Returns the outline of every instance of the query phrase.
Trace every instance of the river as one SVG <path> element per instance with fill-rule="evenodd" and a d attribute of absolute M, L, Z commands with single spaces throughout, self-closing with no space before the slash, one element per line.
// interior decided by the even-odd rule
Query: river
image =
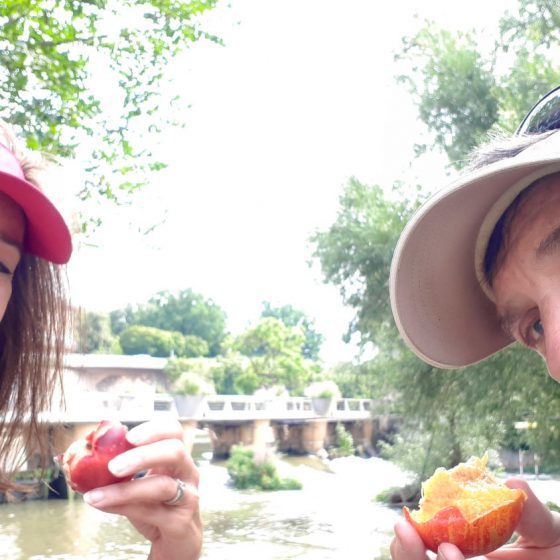
<path fill-rule="evenodd" d="M 229 486 L 225 463 L 212 463 L 209 449 L 201 447 L 195 456 L 201 472 L 200 495 L 205 528 L 204 560 L 224 560 L 244 558 L 261 558 L 267 560 L 338 560 L 350 558 L 354 560 L 389 560 L 388 549 L 394 523 L 401 515 L 399 510 L 376 503 L 373 498 L 382 489 L 407 482 L 406 477 L 397 467 L 379 458 L 366 459 L 353 457 L 324 462 L 312 457 L 281 457 L 278 464 L 281 474 L 298 478 L 303 484 L 303 490 L 274 492 L 238 491 Z M 96 511 L 78 497 L 73 500 L 54 500 L 0 505 L 0 560 L 146 560 L 149 547 L 123 518 Z M 528 480 L 541 500 L 560 504 L 560 481 L 544 477 L 540 480 Z"/>
<path fill-rule="evenodd" d="M 387 560 L 393 524 L 400 517 L 400 512 L 374 502 L 373 497 L 383 488 L 406 481 L 404 475 L 392 464 L 377 458 L 366 459 L 354 457 L 339 459 L 326 463 L 311 457 L 279 459 L 279 469 L 283 475 L 295 477 L 303 483 L 303 490 L 274 492 L 238 491 L 229 486 L 225 463 L 211 463 L 209 451 L 199 450 L 197 461 L 201 472 L 200 495 L 205 527 L 205 544 L 202 558 L 206 560 L 226 560 L 230 558 L 261 558 L 269 560 L 303 559 L 308 560 L 337 560 L 349 557 L 353 560 Z M 52 500 L 0 505 L 0 558 L 8 560 L 145 560 L 149 547 L 121 517 L 102 513 L 86 505 L 79 497 L 73 500 Z"/>

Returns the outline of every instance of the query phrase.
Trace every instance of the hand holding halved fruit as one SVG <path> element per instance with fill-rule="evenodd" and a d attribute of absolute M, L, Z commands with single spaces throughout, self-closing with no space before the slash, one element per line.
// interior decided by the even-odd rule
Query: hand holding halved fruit
<path fill-rule="evenodd" d="M 509 488 L 497 480 L 487 468 L 487 457 L 480 458 L 472 457 L 467 463 L 462 463 L 449 470 L 438 468 L 432 477 L 423 483 L 419 510 L 411 512 L 405 506 L 404 511 L 405 517 L 415 528 L 427 548 L 436 552 L 440 543 L 450 543 L 456 545 L 466 558 L 486 554 L 500 547 L 510 539 L 520 519 L 526 497 L 522 490 Z"/>

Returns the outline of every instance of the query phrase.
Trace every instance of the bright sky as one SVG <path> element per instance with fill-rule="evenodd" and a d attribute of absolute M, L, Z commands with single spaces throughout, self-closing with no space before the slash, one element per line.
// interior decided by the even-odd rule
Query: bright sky
<path fill-rule="evenodd" d="M 453 28 L 479 26 L 482 13 L 490 28 L 513 0 L 460 2 L 447 0 L 380 2 L 372 0 L 230 0 L 204 16 L 204 27 L 224 38 L 225 47 L 202 41 L 192 46 L 175 66 L 175 86 L 182 94 L 184 129 L 167 130 L 160 139 L 159 155 L 170 167 L 154 176 L 149 187 L 137 196 L 131 208 L 112 211 L 97 239 L 98 247 L 79 247 L 68 269 L 74 303 L 93 310 L 108 311 L 144 301 L 160 290 L 192 289 L 215 301 L 227 312 L 230 330 L 237 334 L 258 320 L 264 299 L 276 305 L 292 304 L 316 320 L 316 328 L 327 337 L 322 357 L 328 363 L 354 358 L 356 346 L 343 344 L 341 340 L 353 313 L 343 306 L 336 288 L 322 284 L 319 268 L 307 266 L 312 251 L 307 241 L 313 231 L 326 228 L 334 221 L 341 189 L 351 175 L 364 182 L 390 186 L 394 180 L 421 176 L 441 180 L 442 168 L 433 161 L 412 167 L 414 136 L 420 132 L 417 117 L 404 87 L 396 84 L 393 55 L 402 37 L 418 27 L 415 12 Z M 129 225 L 131 220 L 145 227 L 165 219 L 164 223 L 148 236 L 141 236 Z"/>

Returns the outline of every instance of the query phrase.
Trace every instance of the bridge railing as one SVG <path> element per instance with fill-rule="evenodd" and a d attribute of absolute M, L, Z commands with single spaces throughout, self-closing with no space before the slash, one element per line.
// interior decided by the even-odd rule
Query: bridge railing
<path fill-rule="evenodd" d="M 193 418 L 209 421 L 255 419 L 286 420 L 322 418 L 345 419 L 364 419 L 370 417 L 373 412 L 373 402 L 368 399 L 319 399 L 308 397 L 283 397 L 267 398 L 251 396 L 243 396 L 220 395 L 205 397 L 200 403 L 198 409 L 190 414 Z M 188 417 L 183 415 L 180 407 L 178 407 L 178 413 L 180 417 Z"/>
<path fill-rule="evenodd" d="M 263 419 L 276 420 L 302 420 L 318 418 L 330 418 L 340 420 L 364 419 L 373 415 L 374 402 L 368 399 L 320 399 L 308 397 L 266 397 L 239 395 L 187 396 L 151 393 L 141 394 L 122 394 L 106 392 L 80 392 L 66 395 L 66 405 L 64 409 L 53 411 L 46 416 L 56 421 L 73 422 L 89 422 L 108 417 L 116 417 L 124 422 L 142 422 L 166 413 L 182 419 L 215 422 L 227 420 L 238 421 Z"/>
<path fill-rule="evenodd" d="M 116 418 L 123 422 L 136 423 L 153 419 L 163 414 L 178 416 L 173 397 L 166 394 L 155 394 L 151 393 L 141 394 L 84 391 L 65 395 L 65 405 L 59 409 L 49 411 L 43 415 L 45 419 L 72 423 L 93 422 L 108 418 Z"/>

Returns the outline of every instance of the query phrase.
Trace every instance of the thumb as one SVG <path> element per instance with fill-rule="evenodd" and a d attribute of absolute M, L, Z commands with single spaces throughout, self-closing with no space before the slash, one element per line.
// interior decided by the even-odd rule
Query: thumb
<path fill-rule="evenodd" d="M 465 560 L 463 555 L 457 547 L 451 544 L 447 543 L 442 543 L 438 549 L 437 560 Z"/>
<path fill-rule="evenodd" d="M 394 530 L 395 532 L 395 537 L 392 542 L 390 547 L 391 553 L 392 560 L 428 560 L 425 547 L 419 535 L 410 524 L 404 521 L 400 521 L 395 524 Z"/>
<path fill-rule="evenodd" d="M 539 500 L 531 489 L 527 482 L 521 479 L 509 479 L 505 484 L 510 488 L 520 489 L 524 491 L 527 496 L 527 500 L 524 505 L 522 516 L 516 530 L 520 535 L 524 541 L 528 541 L 532 544 L 538 547 L 545 548 L 560 543 L 560 517 L 554 514 Z"/>

